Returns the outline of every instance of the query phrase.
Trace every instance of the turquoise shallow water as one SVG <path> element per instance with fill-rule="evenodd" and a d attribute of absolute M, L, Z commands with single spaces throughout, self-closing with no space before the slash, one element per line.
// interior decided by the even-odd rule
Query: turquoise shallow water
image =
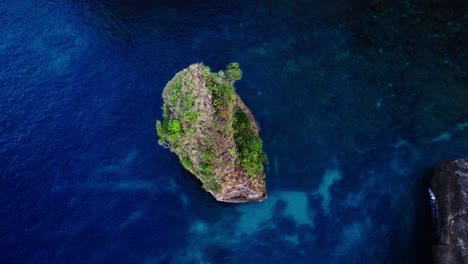
<path fill-rule="evenodd" d="M 430 174 L 439 160 L 466 157 L 468 150 L 468 114 L 466 9 L 429 6 L 417 1 L 398 1 L 382 6 L 371 5 L 366 1 L 333 1 L 325 4 L 317 1 L 249 1 L 229 2 L 201 1 L 133 1 L 41 1 L 1 1 L 0 6 L 1 27 L 0 58 L 0 258 L 2 263 L 368 263 L 430 263 L 431 226 L 427 189 Z M 218 71 L 231 61 L 239 61 L 244 71 L 243 80 L 236 83 L 237 91 L 257 118 L 269 162 L 266 168 L 269 197 L 265 202 L 239 205 L 221 204 L 201 189 L 201 184 L 178 163 L 178 158 L 158 145 L 153 123 L 162 115 L 161 91 L 175 73 L 193 63 L 201 61 Z"/>

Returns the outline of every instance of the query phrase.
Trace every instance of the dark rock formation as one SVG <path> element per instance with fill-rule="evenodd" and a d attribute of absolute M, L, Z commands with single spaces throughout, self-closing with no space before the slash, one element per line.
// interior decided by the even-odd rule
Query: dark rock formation
<path fill-rule="evenodd" d="M 432 188 L 437 204 L 438 227 L 437 228 L 440 232 L 438 239 L 438 244 L 433 247 L 434 262 L 437 264 L 448 263 L 454 264 L 457 263 L 468 263 L 468 217 L 467 213 L 468 207 L 468 159 L 460 159 L 458 160 L 441 162 L 438 167 L 436 172 L 431 181 Z"/>

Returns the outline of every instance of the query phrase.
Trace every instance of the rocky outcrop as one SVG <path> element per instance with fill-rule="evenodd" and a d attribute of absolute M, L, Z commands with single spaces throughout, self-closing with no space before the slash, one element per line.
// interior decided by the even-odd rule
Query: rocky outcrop
<path fill-rule="evenodd" d="M 156 123 L 156 127 L 159 138 L 159 144 L 169 149 L 179 157 L 182 165 L 203 183 L 203 188 L 214 196 L 218 201 L 234 203 L 260 201 L 266 198 L 265 176 L 262 165 L 267 161 L 264 153 L 258 127 L 251 112 L 236 93 L 234 83 L 242 78 L 242 73 L 238 63 L 232 63 L 227 66 L 226 70 L 213 73 L 208 66 L 199 63 L 192 65 L 176 74 L 168 83 L 163 91 L 163 120 Z"/>
<path fill-rule="evenodd" d="M 431 185 L 437 206 L 437 228 L 438 244 L 433 247 L 434 263 L 441 264 L 449 263 L 453 264 L 460 263 L 468 263 L 468 217 L 467 213 L 468 207 L 468 159 L 460 159 L 458 160 L 441 162 L 438 167 L 431 181 Z"/>

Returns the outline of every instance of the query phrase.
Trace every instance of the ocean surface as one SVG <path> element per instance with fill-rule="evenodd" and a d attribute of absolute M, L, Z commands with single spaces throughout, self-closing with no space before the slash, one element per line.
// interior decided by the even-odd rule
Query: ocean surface
<path fill-rule="evenodd" d="M 0 263 L 409 263 L 431 263 L 432 238 L 428 186 L 432 172 L 440 160 L 468 157 L 468 42 L 467 38 L 468 8 L 430 5 L 423 1 L 282 1 L 166 1 L 2 0 L 0 6 Z M 239 62 L 244 72 L 243 80 L 236 82 L 237 91 L 254 114 L 260 126 L 269 163 L 266 168 L 269 197 L 263 203 L 225 204 L 217 202 L 201 188 L 200 181 L 183 169 L 175 155 L 157 144 L 154 120 L 162 118 L 162 89 L 175 73 L 193 63 L 203 62 L 217 72 L 233 61 Z"/>

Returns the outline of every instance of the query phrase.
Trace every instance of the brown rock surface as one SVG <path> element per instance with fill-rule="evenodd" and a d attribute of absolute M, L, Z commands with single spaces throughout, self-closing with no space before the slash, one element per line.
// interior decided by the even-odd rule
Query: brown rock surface
<path fill-rule="evenodd" d="M 159 137 L 159 143 L 163 146 L 168 148 L 178 156 L 183 166 L 199 179 L 203 184 L 203 188 L 214 196 L 218 201 L 234 203 L 261 201 L 267 197 L 263 164 L 267 161 L 262 149 L 262 142 L 259 136 L 259 129 L 250 110 L 235 92 L 234 82 L 243 77 L 238 63 L 230 63 L 224 72 L 213 73 L 210 68 L 200 63 L 192 65 L 178 73 L 168 83 L 163 92 L 164 106 L 163 121 L 157 121 L 156 127 Z"/>

